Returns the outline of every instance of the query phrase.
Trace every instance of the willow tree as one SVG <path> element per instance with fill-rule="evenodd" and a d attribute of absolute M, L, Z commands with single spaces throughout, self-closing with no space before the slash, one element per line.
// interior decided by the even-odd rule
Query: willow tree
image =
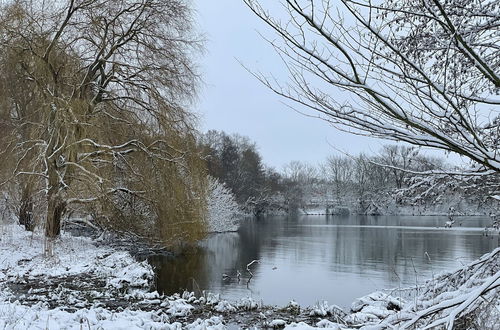
<path fill-rule="evenodd" d="M 2 97 L 1 115 L 2 125 L 8 126 L 11 133 L 0 136 L 4 154 L 14 160 L 2 169 L 8 173 L 7 182 L 26 177 L 44 202 L 45 234 L 51 240 L 59 235 L 62 216 L 77 205 L 90 204 L 106 201 L 116 203 L 119 194 L 126 194 L 131 198 L 140 198 L 154 206 L 160 205 L 178 208 L 182 199 L 184 204 L 197 205 L 202 215 L 204 207 L 203 203 L 189 203 L 200 200 L 205 191 L 205 182 L 200 173 L 201 163 L 189 148 L 193 137 L 193 118 L 186 109 L 195 95 L 198 78 L 192 60 L 193 56 L 200 48 L 200 43 L 192 29 L 190 10 L 184 0 L 84 0 L 46 1 L 14 0 L 2 3 L 0 10 L 0 36 L 3 47 L 0 55 L 2 70 L 2 87 L 12 85 Z M 162 177 L 172 177 L 176 183 L 163 188 L 175 193 L 177 204 L 152 196 L 146 183 L 160 184 Z M 157 221 L 185 222 L 184 216 L 202 226 L 202 222 L 179 210 L 175 218 L 156 212 Z M 140 165 L 138 159 L 155 164 L 156 171 L 144 171 L 150 167 Z M 32 98 L 33 102 L 26 102 L 26 97 Z M 8 77 L 15 77 L 15 85 Z M 147 177 L 157 175 L 159 180 Z M 142 185 L 131 185 L 140 181 Z"/>

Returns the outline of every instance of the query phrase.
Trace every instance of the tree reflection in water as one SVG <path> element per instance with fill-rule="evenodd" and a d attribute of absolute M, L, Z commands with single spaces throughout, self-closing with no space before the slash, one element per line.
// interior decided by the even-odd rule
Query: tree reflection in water
<path fill-rule="evenodd" d="M 269 304 L 285 305 L 292 298 L 304 305 L 310 305 L 324 299 L 339 305 L 348 306 L 353 299 L 376 290 L 402 286 L 410 286 L 429 278 L 439 272 L 449 270 L 474 259 L 498 246 L 499 237 L 482 237 L 482 228 L 490 220 L 486 217 L 462 217 L 462 228 L 443 229 L 446 217 L 399 216 L 383 217 L 352 216 L 348 217 L 325 216 L 291 216 L 287 217 L 267 217 L 246 221 L 238 233 L 216 234 L 176 258 L 156 257 L 150 259 L 157 268 L 158 282 L 157 290 L 169 294 L 185 289 L 197 292 L 204 290 L 220 293 L 225 299 L 234 300 L 249 296 Z M 245 267 L 253 260 L 260 260 L 252 266 L 253 279 L 248 283 L 249 274 Z M 241 272 L 241 281 L 236 275 Z"/>

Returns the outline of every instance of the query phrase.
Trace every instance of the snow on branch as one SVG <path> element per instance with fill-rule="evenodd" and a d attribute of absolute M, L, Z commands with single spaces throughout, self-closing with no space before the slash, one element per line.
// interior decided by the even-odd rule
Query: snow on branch
<path fill-rule="evenodd" d="M 413 145 L 436 148 L 465 156 L 491 171 L 500 171 L 500 156 L 498 152 L 498 102 L 488 102 L 499 92 L 498 68 L 499 48 L 490 46 L 499 40 L 495 20 L 499 18 L 498 7 L 487 1 L 449 1 L 444 4 L 438 1 L 386 0 L 376 5 L 369 1 L 340 0 L 337 11 L 328 0 L 283 1 L 281 11 L 258 0 L 244 0 L 247 5 L 279 38 L 265 38 L 277 52 L 289 74 L 287 81 L 282 82 L 258 73 L 253 73 L 263 84 L 292 103 L 313 111 L 320 118 L 341 129 L 357 134 L 407 142 Z M 353 22 L 345 24 L 344 15 L 350 16 Z"/>
<path fill-rule="evenodd" d="M 376 327 L 383 329 L 396 327 L 400 329 L 432 329 L 445 324 L 449 330 L 457 323 L 459 318 L 468 314 L 481 312 L 485 308 L 496 308 L 495 303 L 491 307 L 489 302 L 498 298 L 500 283 L 500 247 L 490 253 L 483 256 L 478 260 L 453 272 L 443 274 L 434 279 L 427 282 L 424 286 L 425 290 L 420 295 L 416 296 L 414 302 L 405 305 L 400 312 L 386 319 Z"/>
<path fill-rule="evenodd" d="M 375 165 L 382 167 L 400 171 L 405 172 L 411 174 L 424 176 L 433 175 L 438 175 L 461 176 L 484 176 L 493 175 L 497 173 L 497 171 L 491 170 L 467 171 L 456 171 L 438 170 L 420 171 L 416 171 L 409 169 L 405 169 L 401 167 L 381 163 L 373 160 L 369 160 L 369 162 Z"/>

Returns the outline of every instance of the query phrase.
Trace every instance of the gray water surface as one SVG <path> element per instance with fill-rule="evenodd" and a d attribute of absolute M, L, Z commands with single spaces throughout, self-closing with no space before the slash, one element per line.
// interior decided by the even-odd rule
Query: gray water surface
<path fill-rule="evenodd" d="M 363 216 L 337 217 L 333 216 L 289 216 L 252 219 L 244 222 L 239 232 L 213 235 L 194 248 L 175 258 L 153 257 L 149 260 L 157 268 L 157 290 L 170 295 L 183 289 L 197 292 L 204 290 L 220 294 L 225 299 L 232 301 L 249 296 L 268 305 L 285 305 L 292 299 L 305 306 L 324 300 L 347 308 L 354 299 L 377 290 L 398 287 L 408 287 L 424 281 L 443 271 L 451 270 L 475 259 L 499 246 L 499 235 L 485 237 L 483 228 L 490 222 L 489 217 L 459 217 L 454 228 L 443 228 L 447 217 L 408 216 L 367 217 Z M 253 276 L 250 281 L 246 265 L 253 260 L 260 260 L 251 269 Z M 242 275 L 239 282 L 236 276 L 238 270 Z M 231 278 L 223 279 L 223 273 Z"/>

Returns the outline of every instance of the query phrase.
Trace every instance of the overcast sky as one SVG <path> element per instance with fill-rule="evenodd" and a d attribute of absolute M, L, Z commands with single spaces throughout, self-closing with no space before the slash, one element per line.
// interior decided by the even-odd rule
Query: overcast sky
<path fill-rule="evenodd" d="M 339 131 L 322 120 L 307 117 L 292 110 L 283 103 L 283 99 L 270 91 L 246 71 L 238 61 L 242 62 L 248 68 L 265 73 L 271 72 L 280 79 L 286 77 L 283 65 L 273 50 L 262 38 L 258 32 L 273 36 L 267 28 L 244 4 L 242 0 L 196 0 L 194 4 L 197 11 L 196 17 L 199 30 L 206 35 L 206 54 L 200 59 L 200 63 L 204 82 L 196 108 L 201 117 L 202 131 L 214 129 L 246 136 L 256 142 L 265 163 L 279 170 L 287 163 L 293 160 L 300 160 L 314 164 L 324 161 L 327 156 L 338 153 L 335 148 L 354 154 L 364 152 L 369 154 L 377 152 L 386 141 L 357 136 Z"/>

